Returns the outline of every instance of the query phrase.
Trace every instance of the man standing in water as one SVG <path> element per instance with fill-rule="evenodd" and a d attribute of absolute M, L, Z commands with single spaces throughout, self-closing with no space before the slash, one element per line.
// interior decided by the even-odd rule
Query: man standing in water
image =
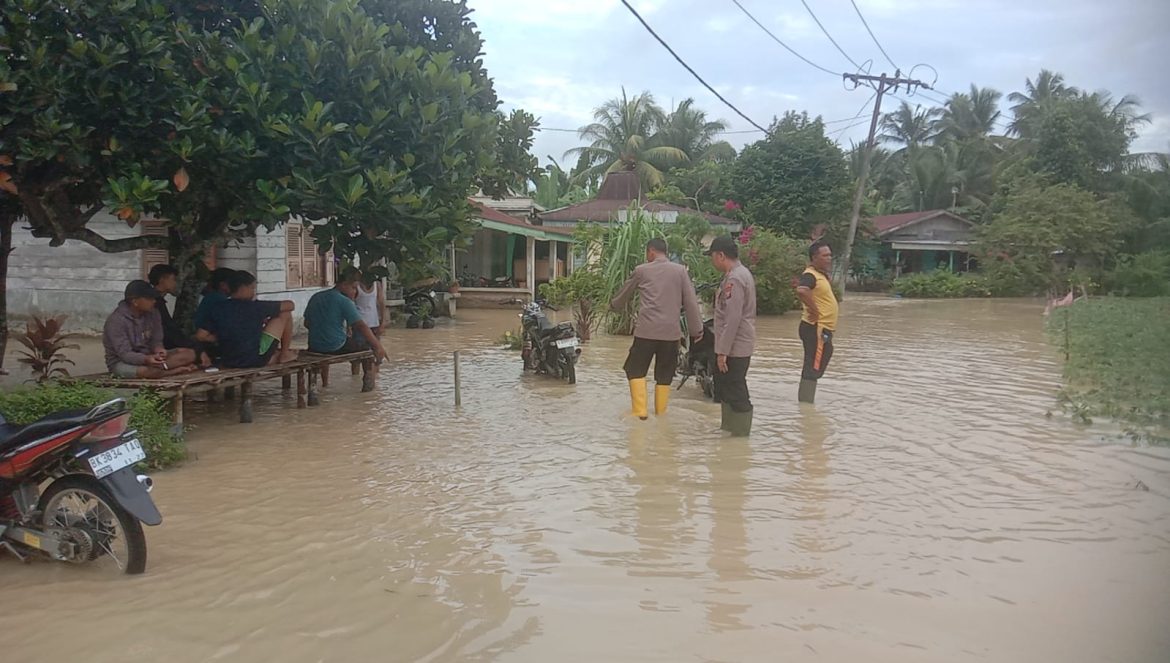
<path fill-rule="evenodd" d="M 715 268 L 724 274 L 715 302 L 715 350 L 717 357 L 717 370 L 714 376 L 715 395 L 722 403 L 722 429 L 730 432 L 734 436 L 746 436 L 751 433 L 753 409 L 746 381 L 746 375 L 755 346 L 756 292 L 753 274 L 739 261 L 739 246 L 729 235 L 714 238 L 707 252 Z"/>
<path fill-rule="evenodd" d="M 663 239 L 655 238 L 647 242 L 646 263 L 637 266 L 630 277 L 610 304 L 614 311 L 625 309 L 636 291 L 640 296 L 640 304 L 634 330 L 634 340 L 624 367 L 630 385 L 633 414 L 643 420 L 648 418 L 646 377 L 652 358 L 655 366 L 655 413 L 660 416 L 666 412 L 670 391 L 670 385 L 676 371 L 681 336 L 680 311 L 685 310 L 688 326 L 697 342 L 703 333 L 701 313 L 695 291 L 685 266 L 669 261 L 667 244 Z"/>
<path fill-rule="evenodd" d="M 810 264 L 799 278 L 796 293 L 803 306 L 802 320 L 799 327 L 799 336 L 803 344 L 804 354 L 802 374 L 798 394 L 798 401 L 806 403 L 814 403 L 817 381 L 823 376 L 833 352 L 832 340 L 838 317 L 838 302 L 832 289 L 829 277 L 832 267 L 832 251 L 827 243 L 818 240 L 809 247 Z"/>

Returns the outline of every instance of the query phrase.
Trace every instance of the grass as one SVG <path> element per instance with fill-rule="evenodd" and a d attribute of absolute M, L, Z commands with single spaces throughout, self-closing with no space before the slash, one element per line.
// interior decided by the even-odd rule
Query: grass
<path fill-rule="evenodd" d="M 1062 408 L 1084 423 L 1090 423 L 1093 417 L 1107 417 L 1117 420 L 1133 440 L 1170 445 L 1170 298 L 1102 298 L 1078 302 L 1069 307 L 1054 310 L 1050 316 L 1048 330 L 1053 343 L 1066 352 L 1068 357 L 1064 370 L 1066 385 L 1059 395 Z"/>

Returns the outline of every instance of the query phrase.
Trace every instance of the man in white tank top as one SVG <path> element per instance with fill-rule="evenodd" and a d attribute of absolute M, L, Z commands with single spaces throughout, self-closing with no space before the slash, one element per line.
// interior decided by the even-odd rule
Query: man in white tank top
<path fill-rule="evenodd" d="M 358 285 L 355 301 L 358 310 L 363 320 L 377 336 L 381 336 L 385 312 L 385 303 L 383 286 L 380 280 L 370 274 L 363 274 L 362 278 Z"/>

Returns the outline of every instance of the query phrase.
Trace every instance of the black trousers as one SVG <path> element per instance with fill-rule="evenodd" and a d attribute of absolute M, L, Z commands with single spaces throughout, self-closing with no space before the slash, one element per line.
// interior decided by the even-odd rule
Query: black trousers
<path fill-rule="evenodd" d="M 728 372 L 724 373 L 716 369 L 714 376 L 714 387 L 715 397 L 718 402 L 726 403 L 734 412 L 748 412 L 752 410 L 752 406 L 746 380 L 746 375 L 750 365 L 751 357 L 727 357 Z"/>
<path fill-rule="evenodd" d="M 802 372 L 802 379 L 811 380 L 816 380 L 823 376 L 833 353 L 832 332 L 828 330 L 821 330 L 818 334 L 818 326 L 802 321 L 799 328 L 799 335 L 803 345 L 804 357 Z"/>
<path fill-rule="evenodd" d="M 645 378 L 648 372 L 651 361 L 654 360 L 654 368 L 655 382 L 660 385 L 670 385 L 676 372 L 679 353 L 679 342 L 655 340 L 635 337 L 624 366 L 628 380 Z"/>

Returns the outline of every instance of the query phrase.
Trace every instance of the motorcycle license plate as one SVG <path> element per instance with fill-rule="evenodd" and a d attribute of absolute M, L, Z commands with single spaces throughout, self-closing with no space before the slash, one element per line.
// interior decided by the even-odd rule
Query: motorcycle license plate
<path fill-rule="evenodd" d="M 575 337 L 569 338 L 557 340 L 555 344 L 558 349 L 561 349 L 577 347 L 579 344 L 579 339 Z"/>
<path fill-rule="evenodd" d="M 146 459 L 146 455 L 138 440 L 131 440 L 125 443 L 93 456 L 88 459 L 91 468 L 97 478 L 101 478 Z"/>

